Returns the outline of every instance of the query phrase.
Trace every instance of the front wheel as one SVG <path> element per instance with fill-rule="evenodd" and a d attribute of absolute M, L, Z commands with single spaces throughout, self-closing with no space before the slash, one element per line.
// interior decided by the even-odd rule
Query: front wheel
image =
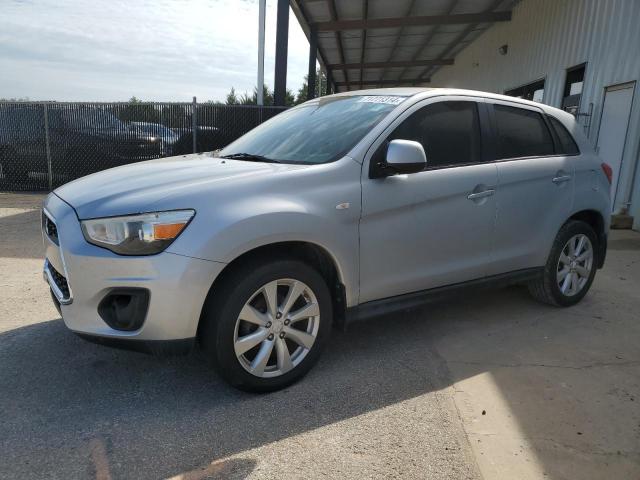
<path fill-rule="evenodd" d="M 591 226 L 581 221 L 569 221 L 561 228 L 556 237 L 546 264 L 542 277 L 528 284 L 529 290 L 533 297 L 539 301 L 557 306 L 565 307 L 577 304 L 587 293 L 595 277 L 597 262 L 597 237 Z"/>
<path fill-rule="evenodd" d="M 265 261 L 257 265 L 248 263 L 236 269 L 224 278 L 219 290 L 213 292 L 205 310 L 200 338 L 206 353 L 211 358 L 219 373 L 231 384 L 238 388 L 249 391 L 265 392 L 283 388 L 304 376 L 317 360 L 330 334 L 332 318 L 332 307 L 328 287 L 320 274 L 304 263 L 294 260 Z"/>

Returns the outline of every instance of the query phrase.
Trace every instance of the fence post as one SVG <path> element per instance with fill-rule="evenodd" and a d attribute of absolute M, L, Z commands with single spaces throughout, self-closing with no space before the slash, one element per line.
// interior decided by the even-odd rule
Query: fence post
<path fill-rule="evenodd" d="M 45 145 L 47 161 L 48 171 L 48 183 L 49 191 L 53 190 L 52 171 L 52 165 L 50 147 L 49 131 L 48 112 L 48 107 L 47 103 L 44 103 L 44 116 L 45 138 Z"/>
<path fill-rule="evenodd" d="M 196 98 L 194 95 L 192 105 L 192 131 L 193 149 L 193 153 L 197 153 L 197 105 Z"/>

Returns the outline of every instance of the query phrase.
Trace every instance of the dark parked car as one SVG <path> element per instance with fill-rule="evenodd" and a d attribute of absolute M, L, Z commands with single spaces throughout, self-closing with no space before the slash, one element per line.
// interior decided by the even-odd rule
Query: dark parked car
<path fill-rule="evenodd" d="M 166 126 L 158 123 L 131 121 L 133 122 L 129 122 L 130 127 L 136 129 L 141 135 L 145 135 L 151 137 L 157 137 L 161 143 L 161 151 L 164 156 L 170 156 L 172 153 L 174 144 L 179 140 L 180 136 L 177 132 Z"/>
<path fill-rule="evenodd" d="M 160 138 L 130 128 L 109 111 L 94 107 L 52 104 L 48 106 L 49 145 L 53 174 L 72 175 L 74 178 L 105 169 L 138 161 L 156 158 L 162 155 L 162 143 Z M 44 122 L 44 111 L 41 104 L 0 108 L 0 169 L 5 183 L 18 183 L 28 181 L 30 172 L 48 172 Z"/>
<path fill-rule="evenodd" d="M 243 132 L 233 137 L 223 134 L 218 127 L 202 126 L 197 126 L 196 135 L 196 150 L 199 152 L 213 151 L 221 148 L 227 145 L 232 141 L 243 133 Z M 186 128 L 174 128 L 173 131 L 178 135 L 178 139 L 172 146 L 172 155 L 181 155 L 193 153 L 193 129 L 188 127 Z"/>

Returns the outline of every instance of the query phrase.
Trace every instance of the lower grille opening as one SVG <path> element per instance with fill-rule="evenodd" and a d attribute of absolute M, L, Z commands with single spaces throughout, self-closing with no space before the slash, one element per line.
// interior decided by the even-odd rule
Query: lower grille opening
<path fill-rule="evenodd" d="M 57 245 L 59 245 L 58 236 L 58 232 L 56 224 L 43 212 L 43 217 L 42 221 L 43 225 L 43 229 L 47 236 Z"/>
<path fill-rule="evenodd" d="M 70 292 L 68 284 L 67 279 L 61 274 L 49 263 L 49 271 L 53 280 L 63 296 L 63 299 L 67 299 L 70 298 Z"/>
<path fill-rule="evenodd" d="M 98 307 L 98 313 L 103 320 L 112 328 L 116 330 L 127 331 L 137 330 L 141 328 L 146 316 L 149 300 L 149 291 L 142 288 L 118 288 L 112 290 L 103 298 Z"/>

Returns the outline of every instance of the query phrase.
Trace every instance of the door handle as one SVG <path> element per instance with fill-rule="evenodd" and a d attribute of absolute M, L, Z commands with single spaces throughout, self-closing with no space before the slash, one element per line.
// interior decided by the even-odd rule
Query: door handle
<path fill-rule="evenodd" d="M 569 175 L 561 175 L 563 176 L 554 177 L 552 181 L 552 182 L 556 184 L 560 184 L 571 180 L 571 176 Z"/>
<path fill-rule="evenodd" d="M 495 191 L 494 189 L 490 189 L 479 192 L 470 194 L 466 198 L 470 200 L 475 200 L 487 197 L 492 195 L 496 192 Z"/>

